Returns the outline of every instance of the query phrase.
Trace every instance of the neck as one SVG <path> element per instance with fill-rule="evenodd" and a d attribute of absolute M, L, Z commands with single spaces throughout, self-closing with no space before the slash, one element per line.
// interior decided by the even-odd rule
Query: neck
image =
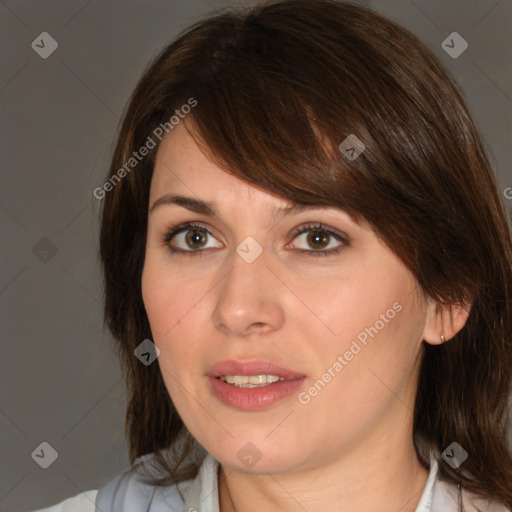
<path fill-rule="evenodd" d="M 399 443 L 392 443 L 389 435 L 380 438 L 380 444 L 365 443 L 365 449 L 355 450 L 344 457 L 340 457 L 326 465 L 307 469 L 298 472 L 282 474 L 256 474 L 242 473 L 221 467 L 219 477 L 219 500 L 220 512 L 289 512 L 305 509 L 309 512 L 325 512 L 325 510 L 372 512 L 376 510 L 383 512 L 415 512 L 427 480 L 428 472 L 419 462 L 412 441 L 404 447 L 403 436 Z"/>

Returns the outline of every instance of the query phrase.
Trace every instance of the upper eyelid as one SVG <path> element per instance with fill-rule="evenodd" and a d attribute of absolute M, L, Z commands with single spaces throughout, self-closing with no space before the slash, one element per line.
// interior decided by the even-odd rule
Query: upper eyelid
<path fill-rule="evenodd" d="M 313 231 L 316 229 L 320 231 L 324 231 L 331 234 L 345 242 L 348 242 L 348 236 L 341 231 L 330 227 L 323 223 L 319 222 L 307 222 L 297 227 L 292 230 L 291 233 L 295 239 L 299 234 L 303 234 L 304 232 Z"/>

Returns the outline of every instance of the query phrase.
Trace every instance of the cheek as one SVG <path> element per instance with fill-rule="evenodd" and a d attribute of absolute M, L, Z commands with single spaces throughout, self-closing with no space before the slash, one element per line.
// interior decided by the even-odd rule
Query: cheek
<path fill-rule="evenodd" d="M 304 393 L 300 397 L 300 402 L 308 413 L 303 416 L 303 428 L 310 428 L 308 417 L 315 416 L 316 431 L 331 432 L 332 423 L 349 438 L 355 438 L 375 426 L 385 414 L 398 404 L 398 410 L 405 414 L 409 409 L 402 402 L 412 407 L 413 374 L 421 346 L 421 308 L 405 294 L 394 294 L 380 304 L 346 310 L 347 315 L 353 314 L 353 318 L 347 317 L 345 327 L 331 342 L 320 345 L 321 356 L 310 354 L 312 360 L 317 357 L 317 369 Z M 333 444 L 340 442 L 334 433 Z M 384 320 L 378 317 L 384 314 Z"/>
<path fill-rule="evenodd" d="M 179 400 L 183 384 L 188 390 L 204 377 L 196 363 L 204 358 L 204 348 L 201 344 L 205 339 L 202 329 L 207 325 L 208 314 L 206 296 L 211 287 L 205 279 L 185 279 L 182 273 L 171 267 L 160 258 L 153 256 L 150 251 L 145 262 L 142 278 L 142 295 L 154 342 L 161 352 L 158 360 L 166 386 L 173 399 Z"/>
<path fill-rule="evenodd" d="M 375 387 L 379 376 L 393 388 L 400 387 L 402 381 L 407 378 L 417 359 L 425 320 L 425 307 L 415 292 L 416 282 L 405 269 L 389 266 L 377 274 L 370 269 L 338 280 L 336 285 L 330 282 L 320 290 L 316 289 L 307 297 L 315 306 L 315 313 L 329 330 L 326 337 L 314 336 L 315 326 L 307 320 L 303 321 L 303 331 L 309 333 L 308 337 L 315 341 L 308 358 L 318 361 L 318 370 L 327 371 L 341 356 L 343 369 L 339 371 L 340 378 L 335 379 L 344 392 L 341 396 L 360 396 L 364 400 L 364 394 L 379 395 Z"/>
<path fill-rule="evenodd" d="M 389 316 L 394 315 L 393 305 L 400 297 L 401 283 L 399 284 L 391 278 L 387 279 L 367 267 L 359 269 L 352 267 L 352 271 L 333 274 L 331 278 L 325 276 L 319 281 L 297 281 L 294 285 L 297 294 L 308 307 L 313 315 L 303 315 L 304 327 L 308 330 L 324 326 L 327 337 L 335 343 L 339 343 L 339 339 L 346 340 L 354 338 L 366 328 L 372 327 L 382 314 L 391 309 Z"/>
<path fill-rule="evenodd" d="M 181 329 L 186 325 L 190 324 L 194 325 L 194 318 L 200 317 L 202 313 L 202 301 L 209 289 L 207 281 L 203 279 L 188 279 L 174 267 L 172 267 L 160 258 L 155 258 L 150 253 L 146 259 L 142 277 L 142 294 L 145 308 L 155 340 L 164 343 L 167 338 L 172 338 L 175 331 Z"/>

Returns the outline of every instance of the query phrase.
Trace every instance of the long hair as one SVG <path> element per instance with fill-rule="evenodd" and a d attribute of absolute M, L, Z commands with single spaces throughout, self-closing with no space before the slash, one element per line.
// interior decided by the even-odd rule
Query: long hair
<path fill-rule="evenodd" d="M 441 477 L 483 497 L 512 506 L 512 457 L 506 437 L 512 366 L 512 246 L 510 224 L 483 144 L 457 85 L 428 48 L 404 28 L 363 6 L 328 0 L 284 0 L 247 9 L 221 12 L 195 24 L 162 51 L 141 77 L 126 109 L 103 196 L 100 249 L 105 285 L 105 321 L 115 338 L 126 375 L 129 397 L 125 424 L 132 460 L 153 452 L 168 476 L 156 483 L 178 482 L 197 474 L 197 463 L 183 465 L 195 443 L 170 399 L 157 364 L 146 367 L 134 356 L 134 349 L 146 338 L 153 339 L 140 292 L 144 258 L 149 190 L 162 125 L 170 133 L 174 111 L 193 102 L 188 118 L 204 150 L 228 173 L 297 203 L 330 205 L 343 209 L 357 219 L 364 219 L 414 275 L 424 293 L 440 304 L 472 305 L 466 325 L 450 341 L 436 347 L 425 343 L 414 412 L 414 434 L 425 442 L 416 446 L 418 457 L 427 467 L 431 453 L 439 463 Z M 445 462 L 440 453 L 455 440 L 470 456 L 457 470 Z M 349 158 L 337 147 L 351 135 L 363 143 L 365 150 L 356 158 Z M 150 138 L 156 145 L 145 158 L 129 160 Z"/>

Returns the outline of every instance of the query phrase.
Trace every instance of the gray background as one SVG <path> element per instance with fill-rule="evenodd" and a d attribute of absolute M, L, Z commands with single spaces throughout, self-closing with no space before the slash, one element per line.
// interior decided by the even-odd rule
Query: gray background
<path fill-rule="evenodd" d="M 92 197 L 92 190 L 103 183 L 121 114 L 129 95 L 150 59 L 174 36 L 201 15 L 215 8 L 242 3 L 198 0 L 154 1 L 73 0 L 69 1 L 9 0 L 0 2 L 0 41 L 1 169 L 0 196 L 1 261 L 0 284 L 1 348 L 0 367 L 0 510 L 12 512 L 44 507 L 83 491 L 97 488 L 127 465 L 126 445 L 123 437 L 124 385 L 108 332 L 102 332 L 101 286 L 98 259 L 98 212 L 102 203 Z M 457 78 L 490 151 L 502 190 L 512 185 L 510 152 L 512 99 L 512 0 L 378 0 L 368 3 L 410 29 L 431 47 Z M 59 453 L 56 462 L 45 470 L 36 465 L 30 454 L 45 440 Z M 465 53 L 453 60 L 441 47 L 441 42 L 455 30 L 470 44 Z M 30 45 L 45 30 L 58 42 L 58 49 L 47 59 L 42 59 Z M 41 238 L 49 238 L 58 252 L 40 253 L 48 242 Z M 504 198 L 509 211 L 512 202 Z"/>

